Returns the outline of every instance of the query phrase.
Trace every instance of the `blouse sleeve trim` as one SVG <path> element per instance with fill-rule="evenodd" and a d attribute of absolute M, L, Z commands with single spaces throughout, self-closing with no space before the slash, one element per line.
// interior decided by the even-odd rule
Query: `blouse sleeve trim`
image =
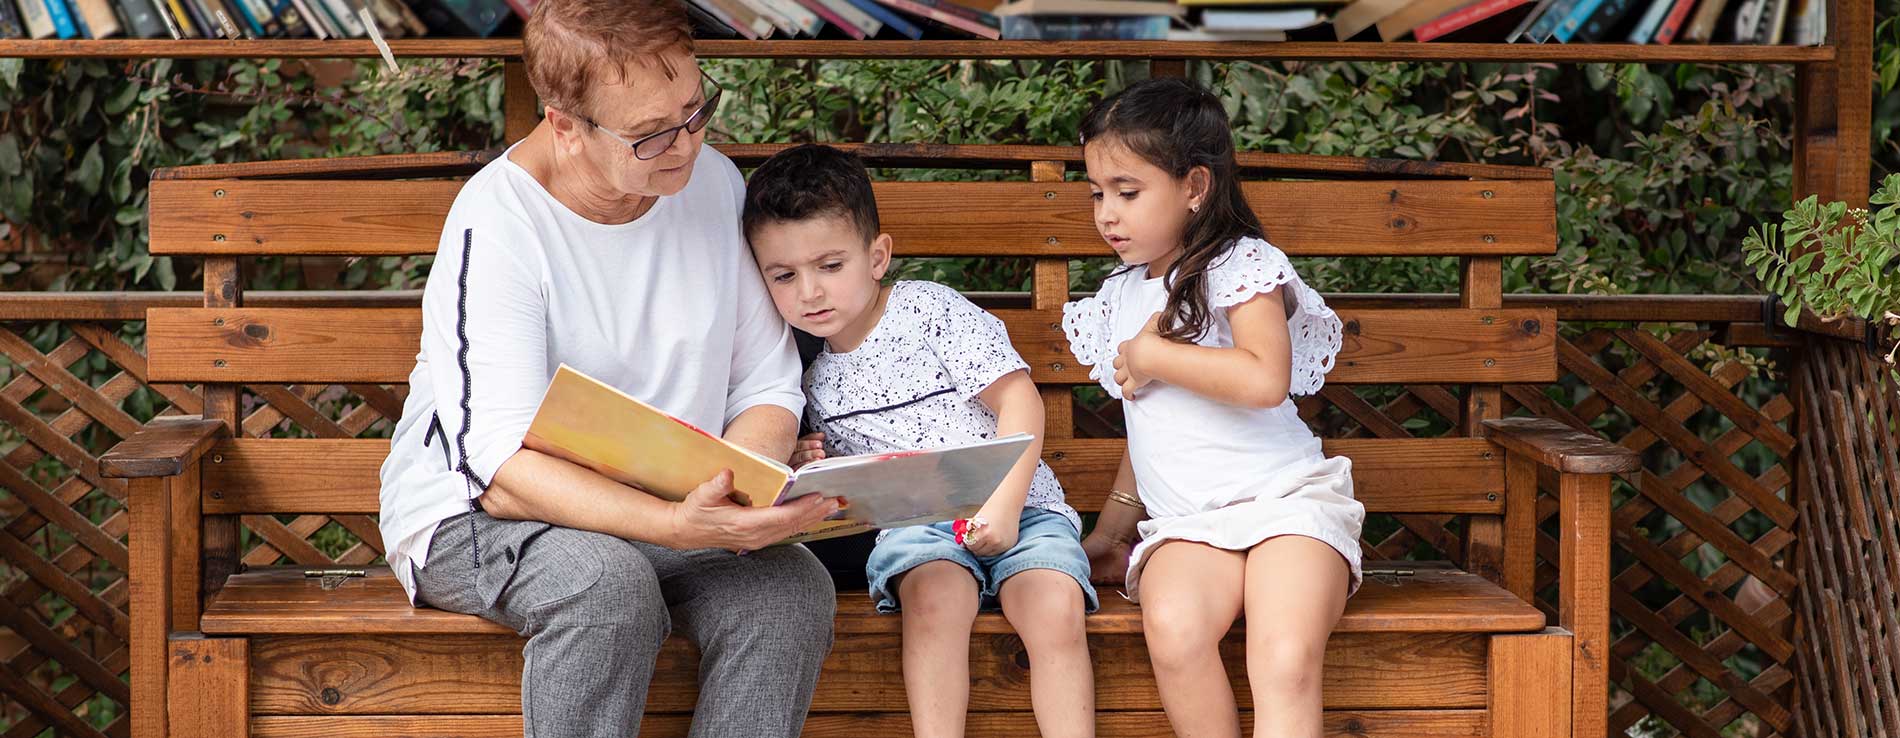
<path fill-rule="evenodd" d="M 1089 377 L 1098 383 L 1115 399 L 1121 399 L 1119 386 L 1114 383 L 1112 366 L 1117 353 L 1117 345 L 1112 341 L 1113 305 L 1107 298 L 1111 293 L 1115 278 L 1104 281 L 1097 295 L 1068 303 L 1063 306 L 1063 330 L 1069 341 L 1071 352 L 1081 364 L 1091 366 Z"/>
<path fill-rule="evenodd" d="M 1238 241 L 1222 264 L 1211 271 L 1208 283 L 1210 302 L 1214 308 L 1228 308 L 1285 286 L 1292 300 L 1287 318 L 1292 345 L 1292 369 L 1289 393 L 1295 395 L 1312 395 L 1322 389 L 1325 375 L 1332 369 L 1343 342 L 1343 325 L 1333 309 L 1326 305 L 1320 295 L 1300 278 L 1285 253 L 1261 239 L 1245 238 Z"/>

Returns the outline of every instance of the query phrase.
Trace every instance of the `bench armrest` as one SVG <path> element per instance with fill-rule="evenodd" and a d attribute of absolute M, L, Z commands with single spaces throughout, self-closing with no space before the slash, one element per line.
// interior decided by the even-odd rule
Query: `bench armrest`
<path fill-rule="evenodd" d="M 115 446 L 99 458 L 101 472 L 105 477 L 127 479 L 177 476 L 189 465 L 197 460 L 218 440 L 226 435 L 224 422 L 214 420 L 205 420 L 197 416 L 170 416 L 153 419 L 130 437 Z"/>
<path fill-rule="evenodd" d="M 1580 431 L 1553 419 L 1534 417 L 1516 417 L 1484 421 L 1486 437 L 1513 453 L 1521 454 L 1561 473 L 1574 474 L 1614 474 L 1634 471 L 1641 467 L 1641 459 L 1634 451 L 1612 443 L 1594 434 Z"/>

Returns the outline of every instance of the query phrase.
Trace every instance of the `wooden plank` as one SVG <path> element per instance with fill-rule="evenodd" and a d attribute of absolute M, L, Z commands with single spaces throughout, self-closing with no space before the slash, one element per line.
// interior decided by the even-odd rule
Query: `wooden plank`
<path fill-rule="evenodd" d="M 186 464 L 180 475 L 168 479 L 170 494 L 171 532 L 169 541 L 171 548 L 169 574 L 171 581 L 171 627 L 177 631 L 196 631 L 201 610 L 203 589 L 201 549 L 203 541 L 203 519 L 199 481 L 202 466 L 198 460 Z"/>
<path fill-rule="evenodd" d="M 155 180 L 150 186 L 150 249 L 158 255 L 403 255 L 435 253 L 447 211 L 462 184 L 458 181 L 353 181 Z M 1243 182 L 1243 189 L 1276 245 L 1291 255 L 1497 255 L 1554 253 L 1556 243 L 1554 187 L 1547 181 L 1383 181 Z M 898 256 L 1004 256 L 1086 257 L 1109 255 L 1092 221 L 1088 185 L 1080 182 L 878 182 L 875 187 L 882 227 L 895 238 Z"/>
<path fill-rule="evenodd" d="M 519 738 L 523 733 L 522 717 L 513 715 L 399 716 L 261 716 L 252 720 L 250 738 Z M 1486 734 L 1486 711 L 1468 710 L 1327 710 L 1323 716 L 1323 735 L 1329 738 L 1464 738 Z M 912 729 L 907 713 L 813 713 L 805 722 L 802 738 L 853 738 L 912 735 Z M 1172 738 L 1165 713 L 1154 711 L 1098 712 L 1094 725 L 1097 738 Z M 967 716 L 966 735 L 981 738 L 1034 735 L 1038 729 L 1032 712 L 973 712 Z M 642 721 L 640 735 L 652 738 L 687 738 L 691 716 L 671 713 L 648 714 Z M 1251 713 L 1242 714 L 1243 730 L 1251 730 Z"/>
<path fill-rule="evenodd" d="M 163 382 L 238 382 L 250 384 L 315 383 L 403 383 L 409 379 L 420 343 L 421 313 L 417 309 L 161 308 L 149 310 L 147 332 L 151 378 Z M 1326 382 L 1340 384 L 1429 384 L 1449 382 L 1545 383 L 1557 380 L 1555 314 L 1548 310 L 1344 310 L 1344 343 Z M 995 310 L 1038 383 L 1092 384 L 1088 370 L 1071 355 L 1058 310 Z"/>
<path fill-rule="evenodd" d="M 200 525 L 200 567 L 199 594 L 202 599 L 216 593 L 228 576 L 237 571 L 240 564 L 239 549 L 241 538 L 237 519 L 233 516 L 203 516 Z M 206 258 L 203 265 L 203 306 L 210 309 L 234 309 L 244 306 L 246 297 L 242 277 L 242 262 L 237 257 Z M 234 384 L 207 383 L 200 389 L 204 399 L 203 418 L 220 422 L 234 435 L 240 435 L 241 425 L 240 388 Z M 147 337 L 147 355 L 152 355 L 149 331 Z M 152 370 L 148 357 L 148 376 Z"/>
<path fill-rule="evenodd" d="M 250 640 L 240 638 L 206 638 L 191 636 L 182 636 L 171 639 L 169 656 L 171 687 L 169 694 L 170 738 L 249 738 L 250 666 Z"/>
<path fill-rule="evenodd" d="M 170 559 L 171 494 L 166 478 L 140 478 L 129 483 L 129 504 L 132 520 L 129 542 L 131 565 L 127 572 L 131 598 L 131 637 L 127 645 L 132 655 L 131 680 L 131 732 L 139 738 L 162 738 L 169 735 L 167 719 L 167 642 L 170 631 L 171 598 Z"/>
<path fill-rule="evenodd" d="M 311 513 L 330 514 L 374 514 L 379 512 L 380 467 L 390 448 L 386 439 L 236 439 L 220 442 L 205 460 L 201 481 L 206 515 Z M 1503 453 L 1482 439 L 1324 439 L 1325 453 L 1352 458 L 1356 497 L 1372 511 L 1498 514 L 1506 510 Z M 1120 439 L 1050 439 L 1045 443 L 1044 458 L 1063 482 L 1070 505 L 1087 512 L 1100 510 L 1126 444 Z"/>
<path fill-rule="evenodd" d="M 528 78 L 525 63 L 518 60 L 509 60 L 503 64 L 504 82 L 503 97 L 504 119 L 504 141 L 509 144 L 517 142 L 528 135 L 540 121 L 540 107 L 538 99 Z"/>
<path fill-rule="evenodd" d="M 173 180 L 264 179 L 384 179 L 470 176 L 503 152 L 501 148 L 482 150 L 222 163 L 163 168 L 154 173 L 154 179 Z M 1235 160 L 1242 174 L 1326 178 L 1553 180 L 1551 169 L 1541 167 L 1246 151 L 1238 151 Z M 1021 169 L 1023 165 L 1041 162 L 1072 165 L 1083 163 L 1082 147 L 1010 144 L 958 144 L 883 142 L 835 142 L 828 145 L 857 154 L 872 168 Z M 795 143 L 707 143 L 743 168 L 753 167 Z"/>
<path fill-rule="evenodd" d="M 763 41 L 705 39 L 696 41 L 695 53 L 702 58 L 936 59 L 1122 59 L 1169 58 L 1220 60 L 1484 62 L 1811 64 L 1835 59 L 1835 46 L 1751 45 L 1634 45 L 1621 43 L 1536 45 L 1472 43 L 1414 43 L 1101 41 L 885 40 L 773 40 Z M 376 58 L 380 53 L 369 41 L 348 39 L 192 40 L 103 39 L 68 42 L 45 40 L 0 40 L 0 56 L 28 58 Z M 522 52 L 519 38 L 419 38 L 389 40 L 392 52 L 401 57 L 442 58 L 518 58 Z"/>
<path fill-rule="evenodd" d="M 1572 657 L 1570 634 L 1558 629 L 1549 629 L 1541 633 L 1494 636 L 1490 641 L 1490 691 L 1488 709 L 1488 735 L 1500 738 L 1571 738 L 1570 706 Z M 1596 735 L 1579 731 L 1578 735 Z"/>
<path fill-rule="evenodd" d="M 1744 295 L 1616 295 L 1516 294 L 1504 296 L 1505 308 L 1554 308 L 1560 321 L 1655 322 L 1705 322 L 1726 324 L 1728 340 L 1717 340 L 1724 345 L 1763 345 L 1792 348 L 1792 338 L 1768 338 L 1760 320 L 1762 298 Z M 156 307 L 199 307 L 204 302 L 188 292 L 98 292 L 0 292 L 0 320 L 43 321 L 68 320 L 103 321 L 143 320 L 148 309 Z M 246 291 L 244 304 L 253 307 L 415 307 L 420 304 L 421 290 L 254 291 Z M 1328 305 L 1338 309 L 1416 309 L 1460 307 L 1457 293 L 1322 293 Z M 1030 305 L 1027 293 L 967 292 L 978 304 L 994 308 L 1022 308 Z"/>
<path fill-rule="evenodd" d="M 1572 689 L 1571 712 L 1573 736 L 1607 735 L 1608 689 L 1610 538 L 1610 477 L 1602 474 L 1561 474 L 1559 494 L 1561 538 L 1559 569 L 1558 625 L 1572 634 L 1571 683 Z"/>
<path fill-rule="evenodd" d="M 368 575 L 327 591 L 296 567 L 259 567 L 235 576 L 209 605 L 200 625 L 204 632 L 215 635 L 332 633 L 342 629 L 360 633 L 405 634 L 511 634 L 509 629 L 476 617 L 411 606 L 386 566 L 366 567 Z M 1367 564 L 1412 569 L 1415 574 L 1392 581 L 1370 579 L 1350 602 L 1335 633 L 1522 632 L 1541 630 L 1546 619 L 1540 611 L 1484 580 L 1440 563 Z M 839 634 L 894 635 L 900 631 L 900 619 L 877 616 L 867 598 L 851 592 L 840 596 L 836 629 Z M 1141 635 L 1139 608 L 1111 595 L 1087 621 L 1092 634 Z M 986 613 L 976 618 L 973 633 L 1005 636 L 1015 631 L 999 613 Z"/>
<path fill-rule="evenodd" d="M 520 710 L 521 638 L 514 636 L 331 636 L 265 637 L 252 640 L 251 708 L 254 715 L 494 714 Z M 1338 633 L 1328 645 L 1323 681 L 1325 705 L 1332 709 L 1484 708 L 1487 698 L 1486 636 L 1471 634 L 1416 634 L 1404 636 Z M 840 635 L 828 658 L 811 705 L 814 712 L 908 712 L 900 670 L 900 635 Z M 1098 710 L 1160 710 L 1149 661 L 1139 634 L 1091 636 Z M 1012 635 L 987 635 L 971 639 L 971 711 L 1027 709 L 1029 670 L 1021 642 Z M 690 712 L 697 700 L 697 660 L 691 647 L 676 636 L 661 649 L 647 709 L 656 712 Z M 1243 709 L 1251 702 L 1245 679 L 1244 642 L 1233 637 L 1223 642 L 1223 657 Z"/>

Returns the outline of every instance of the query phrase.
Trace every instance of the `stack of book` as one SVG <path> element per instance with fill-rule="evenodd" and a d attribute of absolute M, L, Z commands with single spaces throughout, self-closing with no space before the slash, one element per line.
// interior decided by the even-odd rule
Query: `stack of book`
<path fill-rule="evenodd" d="M 1175 30 L 1169 35 L 1170 40 L 1193 41 L 1285 41 L 1289 34 L 1323 25 L 1345 0 L 1180 0 L 1181 4 L 1190 8 L 1187 27 Z"/>
<path fill-rule="evenodd" d="M 1636 44 L 1707 43 L 1818 45 L 1825 42 L 1826 0 L 1356 0 L 1338 12 L 1333 23 L 1336 39 L 1345 40 L 1363 37 L 1389 41 L 1410 37 L 1418 41 L 1571 43 L 1626 42 Z"/>
<path fill-rule="evenodd" d="M 1164 40 L 1168 37 L 1172 24 L 1185 15 L 1185 8 L 1172 2 L 1149 0 L 1015 0 L 995 8 L 995 14 L 1002 19 L 1002 38 L 1014 40 Z"/>
<path fill-rule="evenodd" d="M 376 34 L 386 38 L 427 35 L 488 37 L 500 29 L 513 17 L 526 18 L 535 0 L 264 0 L 0 0 L 0 38 L 61 39 L 102 39 L 111 37 L 238 39 L 277 38 L 361 38 Z"/>
<path fill-rule="evenodd" d="M 704 35 L 750 39 L 785 38 L 843 38 L 859 40 L 885 35 L 913 39 L 932 37 L 996 39 L 1002 38 L 1002 22 L 979 0 L 688 0 Z"/>

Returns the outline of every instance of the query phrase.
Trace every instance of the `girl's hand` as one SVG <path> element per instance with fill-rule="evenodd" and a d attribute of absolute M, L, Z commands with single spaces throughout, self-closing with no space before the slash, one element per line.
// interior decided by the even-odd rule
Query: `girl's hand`
<path fill-rule="evenodd" d="M 827 458 L 823 446 L 824 436 L 823 432 L 814 432 L 798 439 L 788 464 L 795 470 L 812 462 Z"/>
<path fill-rule="evenodd" d="M 975 515 L 986 523 L 965 536 L 964 544 L 968 550 L 980 557 L 987 557 L 1001 555 L 1015 546 L 1019 538 L 1020 508 L 1013 513 L 1006 511 L 995 511 L 986 506 Z"/>
<path fill-rule="evenodd" d="M 1097 584 L 1120 585 L 1125 581 L 1132 551 L 1131 542 L 1106 536 L 1090 535 L 1081 542 L 1091 567 L 1090 581 Z"/>
<path fill-rule="evenodd" d="M 1157 327 L 1162 313 L 1156 312 L 1141 331 L 1133 338 L 1123 342 L 1118 346 L 1117 356 L 1113 363 L 1115 371 L 1114 380 L 1121 388 L 1123 399 L 1135 399 L 1137 391 L 1151 382 L 1153 378 L 1146 370 L 1147 360 L 1159 343 L 1165 343 L 1167 339 L 1161 337 Z"/>

